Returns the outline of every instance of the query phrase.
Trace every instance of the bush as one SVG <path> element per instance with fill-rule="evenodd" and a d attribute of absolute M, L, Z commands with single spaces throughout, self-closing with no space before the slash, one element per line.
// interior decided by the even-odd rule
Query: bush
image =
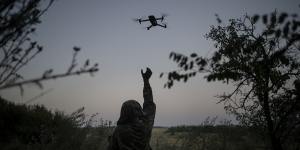
<path fill-rule="evenodd" d="M 15 149 L 50 149 L 62 150 L 69 149 L 75 150 L 84 149 L 99 149 L 101 142 L 106 140 L 106 126 L 94 127 L 90 126 L 92 121 L 90 118 L 87 122 L 86 116 L 83 112 L 83 107 L 70 115 L 67 115 L 62 112 L 58 111 L 53 112 L 41 105 L 28 106 L 12 103 L 0 98 L 0 130 L 1 134 L 0 139 L 0 146 L 2 150 Z"/>

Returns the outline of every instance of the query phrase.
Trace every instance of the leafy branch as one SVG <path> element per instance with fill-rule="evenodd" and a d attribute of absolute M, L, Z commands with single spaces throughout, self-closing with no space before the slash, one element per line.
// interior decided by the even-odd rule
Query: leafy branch
<path fill-rule="evenodd" d="M 67 72 L 64 73 L 52 74 L 53 73 L 53 69 L 49 69 L 44 72 L 42 76 L 37 78 L 19 81 L 17 82 L 9 82 L 6 84 L 0 86 L 0 91 L 4 89 L 15 87 L 19 87 L 22 95 L 24 93 L 24 89 L 23 86 L 27 84 L 34 84 L 38 86 L 39 88 L 43 88 L 43 84 L 41 82 L 43 81 L 60 78 L 64 78 L 65 77 L 79 75 L 84 74 L 88 74 L 92 75 L 99 70 L 98 68 L 98 64 L 96 63 L 92 65 L 90 65 L 89 59 L 87 59 L 81 68 L 77 69 L 74 68 L 77 66 L 76 59 L 76 57 L 81 48 L 77 47 L 73 47 L 74 51 L 73 56 L 70 67 L 68 68 Z"/>
<path fill-rule="evenodd" d="M 76 57 L 81 48 L 75 46 L 72 60 L 71 64 L 66 72 L 62 73 L 53 74 L 53 69 L 48 69 L 39 77 L 31 79 L 24 79 L 23 75 L 18 71 L 25 66 L 40 54 L 43 50 L 43 46 L 40 45 L 34 40 L 29 36 L 36 32 L 36 26 L 41 23 L 40 17 L 51 7 L 55 0 L 1 0 L 0 5 L 0 91 L 4 89 L 15 87 L 19 87 L 22 96 L 24 92 L 24 85 L 28 84 L 32 84 L 36 85 L 40 88 L 43 88 L 43 84 L 41 82 L 43 81 L 71 76 L 84 74 L 88 74 L 92 75 L 98 71 L 98 64 L 96 63 L 90 66 L 90 61 L 86 60 L 82 67 L 78 69 L 76 69 L 77 66 Z"/>

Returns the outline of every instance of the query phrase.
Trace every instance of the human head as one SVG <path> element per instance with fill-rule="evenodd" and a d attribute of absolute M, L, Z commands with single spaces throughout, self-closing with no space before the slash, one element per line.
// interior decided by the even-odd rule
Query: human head
<path fill-rule="evenodd" d="M 132 123 L 138 119 L 142 116 L 143 116 L 143 113 L 141 105 L 135 100 L 128 100 L 123 103 L 121 108 L 120 117 L 117 123 L 117 125 L 128 124 Z"/>

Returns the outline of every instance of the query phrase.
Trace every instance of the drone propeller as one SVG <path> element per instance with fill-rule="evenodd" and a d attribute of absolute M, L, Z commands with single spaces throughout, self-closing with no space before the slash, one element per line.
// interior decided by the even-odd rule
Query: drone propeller
<path fill-rule="evenodd" d="M 138 18 L 137 18 L 133 19 L 131 19 L 135 22 L 139 22 L 140 25 L 142 21 L 142 19 Z"/>
<path fill-rule="evenodd" d="M 165 27 L 163 28 L 167 28 L 167 23 L 166 23 L 161 24 Z"/>
<path fill-rule="evenodd" d="M 161 23 L 164 19 L 164 18 L 168 16 L 168 14 L 163 13 L 161 14 L 162 18 L 161 16 Z"/>

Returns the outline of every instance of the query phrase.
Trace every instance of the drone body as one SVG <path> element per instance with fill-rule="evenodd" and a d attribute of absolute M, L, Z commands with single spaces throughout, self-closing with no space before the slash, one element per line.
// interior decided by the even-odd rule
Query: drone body
<path fill-rule="evenodd" d="M 154 15 L 150 15 L 149 14 L 148 19 L 141 19 L 141 18 L 134 20 L 137 21 L 141 24 L 143 22 L 149 21 L 151 24 L 151 25 L 147 27 L 147 31 L 148 30 L 153 27 L 155 26 L 159 26 L 165 28 L 168 26 L 164 23 L 159 24 L 157 21 L 158 20 L 162 21 L 161 22 L 165 19 L 163 18 L 167 15 L 162 15 L 162 17 L 158 18 L 157 19 Z"/>

